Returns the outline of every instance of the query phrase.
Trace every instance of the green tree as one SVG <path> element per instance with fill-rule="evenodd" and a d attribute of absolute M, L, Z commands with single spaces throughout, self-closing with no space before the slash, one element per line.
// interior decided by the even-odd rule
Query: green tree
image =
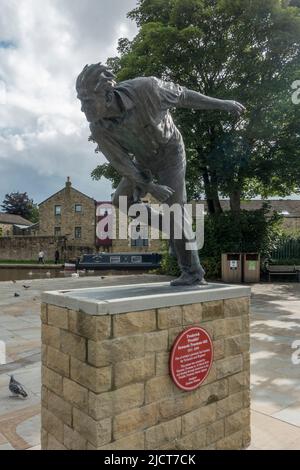
<path fill-rule="evenodd" d="M 33 204 L 31 209 L 31 213 L 30 214 L 29 219 L 32 223 L 36 223 L 39 222 L 39 209 L 37 204 Z"/>
<path fill-rule="evenodd" d="M 23 193 L 17 192 L 12 192 L 11 194 L 6 194 L 1 207 L 7 213 L 12 214 L 19 215 L 33 222 L 34 223 L 38 221 L 38 210 L 37 205 L 34 204 L 32 199 L 29 198 L 27 192 Z"/>
<path fill-rule="evenodd" d="M 117 74 L 118 81 L 140 76 L 156 75 L 166 80 L 170 80 L 209 96 L 240 101 L 246 106 L 247 112 L 237 121 L 231 115 L 215 111 L 205 112 L 179 109 L 174 112 L 176 122 L 184 137 L 188 159 L 187 180 L 188 198 L 198 198 L 201 193 L 205 193 L 210 214 L 222 212 L 218 195 L 229 197 L 232 210 L 240 212 L 240 199 L 258 194 L 265 196 L 288 195 L 298 190 L 300 175 L 300 136 L 299 129 L 300 105 L 293 104 L 291 98 L 293 81 L 300 78 L 300 6 L 297 0 L 192 0 L 140 0 L 137 7 L 127 15 L 136 22 L 139 28 L 138 34 L 131 42 L 123 38 L 119 40 L 119 57 L 109 58 L 107 63 Z M 107 164 L 95 170 L 94 177 L 108 176 L 116 185 L 117 180 Z"/>
<path fill-rule="evenodd" d="M 121 179 L 121 175 L 108 163 L 104 163 L 104 164 L 99 165 L 91 172 L 92 179 L 97 180 L 101 179 L 103 177 L 111 181 L 113 188 L 117 187 Z"/>

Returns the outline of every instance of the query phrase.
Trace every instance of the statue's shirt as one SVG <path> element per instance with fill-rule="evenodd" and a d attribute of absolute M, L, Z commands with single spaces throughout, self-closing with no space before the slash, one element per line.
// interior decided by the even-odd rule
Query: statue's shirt
<path fill-rule="evenodd" d="M 102 119 L 90 125 L 93 140 L 98 144 L 98 150 L 102 152 L 108 160 L 120 174 L 137 182 L 141 180 L 140 169 L 150 169 L 154 175 L 161 169 L 165 169 L 171 166 L 181 166 L 185 164 L 185 154 L 183 141 L 180 133 L 173 121 L 169 108 L 179 106 L 186 89 L 171 82 L 165 82 L 154 77 L 142 77 L 121 82 L 113 89 L 121 102 L 123 112 L 120 117 L 113 119 Z"/>

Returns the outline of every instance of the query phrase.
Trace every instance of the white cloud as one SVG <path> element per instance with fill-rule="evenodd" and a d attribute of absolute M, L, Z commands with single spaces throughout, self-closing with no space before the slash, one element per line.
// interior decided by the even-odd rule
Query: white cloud
<path fill-rule="evenodd" d="M 90 177 L 91 170 L 100 162 L 105 160 L 92 152 L 95 146 L 87 141 L 89 130 L 77 100 L 74 86 L 76 78 L 86 63 L 105 62 L 108 57 L 116 54 L 117 41 L 119 37 L 132 37 L 136 32 L 136 26 L 126 19 L 126 13 L 136 6 L 136 0 L 0 0 L 0 80 L 2 95 L 5 99 L 0 100 L 0 205 L 6 193 L 17 190 L 26 191 L 38 202 L 47 197 L 62 186 L 67 176 L 71 176 L 74 186 L 91 196 L 101 200 L 109 197 L 111 190 L 109 182 L 93 182 Z"/>

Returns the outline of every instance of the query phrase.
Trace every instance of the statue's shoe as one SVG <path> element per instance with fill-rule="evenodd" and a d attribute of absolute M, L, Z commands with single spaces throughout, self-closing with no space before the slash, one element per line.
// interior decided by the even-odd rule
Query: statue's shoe
<path fill-rule="evenodd" d="M 170 284 L 172 286 L 180 286 L 201 285 L 207 285 L 207 283 L 203 277 L 198 273 L 193 273 L 195 274 L 183 272 L 178 278 L 171 281 Z"/>

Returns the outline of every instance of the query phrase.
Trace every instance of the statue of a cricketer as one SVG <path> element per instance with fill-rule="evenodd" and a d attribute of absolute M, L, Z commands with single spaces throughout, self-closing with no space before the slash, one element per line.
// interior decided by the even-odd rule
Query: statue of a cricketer
<path fill-rule="evenodd" d="M 77 79 L 76 87 L 82 110 L 90 124 L 91 139 L 98 144 L 98 148 L 117 171 L 123 176 L 113 198 L 113 204 L 118 206 L 119 196 L 127 196 L 129 206 L 147 193 L 153 195 L 157 200 L 169 205 L 180 204 L 182 208 L 182 217 L 185 218 L 184 205 L 186 201 L 185 173 L 186 167 L 185 149 L 182 137 L 174 123 L 169 108 L 188 108 L 200 110 L 222 110 L 239 115 L 246 109 L 241 104 L 235 101 L 215 99 L 187 89 L 176 84 L 153 77 L 141 77 L 116 83 L 114 75 L 106 66 L 99 64 L 86 65 Z M 175 252 L 181 271 L 180 277 L 170 282 L 172 286 L 203 284 L 205 273 L 200 263 L 197 248 L 188 251 L 185 244 L 191 241 L 190 236 L 191 230 L 183 230 L 182 239 L 176 239 L 174 235 L 174 217 L 171 222 L 171 237 L 170 244 Z"/>

